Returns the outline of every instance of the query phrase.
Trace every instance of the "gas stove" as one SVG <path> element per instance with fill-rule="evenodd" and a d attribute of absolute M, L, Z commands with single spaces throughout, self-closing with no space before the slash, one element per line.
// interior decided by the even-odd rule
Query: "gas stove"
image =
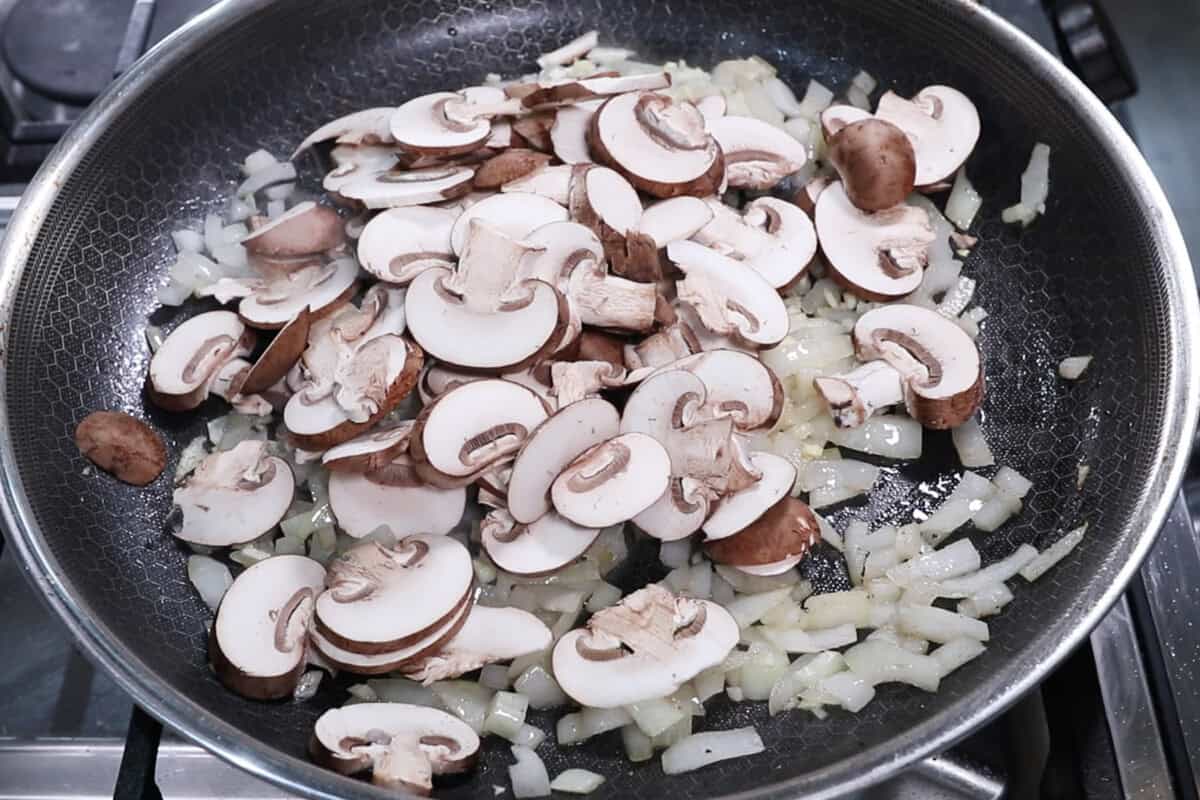
<path fill-rule="evenodd" d="M 997 720 L 947 752 L 921 762 L 891 780 L 857 795 L 870 800 L 986 800 L 990 798 L 1197 798 L 1200 787 L 1200 693 L 1195 691 L 1200 640 L 1190 627 L 1200 616 L 1200 528 L 1200 470 L 1196 470 L 1176 503 L 1158 543 L 1133 585 L 1090 638 L 1043 684 Z M 79 653 L 67 631 L 40 601 L 0 533 L 0 640 L 10 644 L 0 664 L 0 798 L 280 798 L 288 795 L 235 769 L 156 723 Z M 110 81 L 163 36 L 212 3 L 208 0 L 0 0 L 0 228 L 5 224 L 26 182 L 59 137 Z M 1180 169 L 1180 160 L 1197 158 L 1175 132 L 1189 127 L 1178 119 L 1200 103 L 1180 103 L 1180 91 L 1191 91 L 1188 31 L 1200 30 L 1200 11 L 1182 3 L 1147 17 L 1133 0 L 1108 0 L 1113 23 L 1093 3 L 1076 0 L 991 0 L 987 3 L 1065 59 L 1113 109 L 1139 140 L 1168 191 L 1190 242 L 1200 243 L 1200 194 L 1192 184 L 1196 170 Z M 1123 37 L 1147 85 L 1137 95 L 1129 64 L 1115 38 Z"/>

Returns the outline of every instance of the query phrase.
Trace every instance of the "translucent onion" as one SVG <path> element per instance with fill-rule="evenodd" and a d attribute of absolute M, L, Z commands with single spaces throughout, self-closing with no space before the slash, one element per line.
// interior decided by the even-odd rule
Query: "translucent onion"
<path fill-rule="evenodd" d="M 931 692 L 937 691 L 941 674 L 940 665 L 932 657 L 909 652 L 895 645 L 880 641 L 866 641 L 851 648 L 843 654 L 851 671 L 875 685 L 888 682 L 906 683 Z"/>
<path fill-rule="evenodd" d="M 188 557 L 187 564 L 187 572 L 189 580 L 196 589 L 201 598 L 210 609 L 215 612 L 223 596 L 233 582 L 233 578 L 227 566 L 216 560 L 204 555 L 193 555 Z"/>
<path fill-rule="evenodd" d="M 1088 526 L 1087 523 L 1067 533 L 1043 551 L 1020 570 L 1020 575 L 1028 581 L 1033 582 L 1067 556 L 1082 540 Z"/>
<path fill-rule="evenodd" d="M 762 752 L 766 748 L 753 726 L 726 731 L 705 732 L 690 736 L 668 748 L 662 755 L 662 767 L 665 774 L 672 775 L 691 771 L 720 761 L 748 756 Z"/>
<path fill-rule="evenodd" d="M 783 628 L 763 627 L 762 632 L 767 639 L 779 648 L 789 653 L 801 653 L 812 654 L 856 643 L 858 639 L 856 628 L 850 623 L 831 628 L 816 630 L 805 630 L 798 628 Z"/>
<path fill-rule="evenodd" d="M 1020 204 L 1036 214 L 1042 214 L 1046 211 L 1045 203 L 1048 195 L 1049 185 L 1049 169 L 1050 147 L 1043 143 L 1036 143 L 1032 150 L 1029 162 L 1021 177 L 1021 183 Z"/>
<path fill-rule="evenodd" d="M 997 583 L 982 589 L 959 603 L 957 607 L 958 613 L 968 617 L 982 618 L 999 614 L 1006 605 L 1014 599 L 1014 595 L 1004 583 Z"/>
<path fill-rule="evenodd" d="M 982 197 L 974 188 L 966 173 L 965 167 L 961 167 L 958 172 L 950 195 L 946 203 L 945 216 L 961 230 L 969 229 L 982 205 Z"/>
<path fill-rule="evenodd" d="M 921 579 L 939 581 L 965 574 L 979 569 L 981 561 L 979 552 L 969 539 L 961 539 L 939 550 L 929 552 L 889 569 L 887 575 L 893 582 L 902 587 Z"/>
<path fill-rule="evenodd" d="M 950 611 L 932 606 L 913 606 L 901 605 L 896 616 L 897 629 L 900 633 L 938 643 L 944 643 L 957 638 L 969 638 L 984 642 L 989 640 L 989 632 L 987 624 L 983 621 Z"/>
<path fill-rule="evenodd" d="M 517 762 L 507 768 L 515 799 L 549 796 L 551 792 L 550 781 L 545 765 L 533 750 L 525 746 L 515 745 L 510 749 Z"/>
<path fill-rule="evenodd" d="M 684 717 L 691 717 L 690 712 L 681 704 L 668 697 L 648 700 L 628 705 L 626 709 L 639 729 L 648 736 L 652 738 L 662 733 L 677 723 Z"/>
<path fill-rule="evenodd" d="M 815 121 L 819 119 L 820 113 L 832 104 L 834 97 L 833 91 L 827 88 L 815 80 L 810 80 L 806 88 L 805 95 L 801 100 L 796 116 Z"/>
<path fill-rule="evenodd" d="M 982 654 L 986 649 L 984 645 L 975 639 L 955 639 L 940 646 L 931 655 L 938 665 L 943 677 L 957 669 L 966 663 Z"/>
<path fill-rule="evenodd" d="M 1093 357 L 1089 355 L 1064 358 L 1059 364 L 1058 372 L 1061 377 L 1067 380 L 1075 380 L 1079 379 L 1090 364 Z"/>
<path fill-rule="evenodd" d="M 557 682 L 547 669 L 540 664 L 536 664 L 527 668 L 513 683 L 513 688 L 521 694 L 527 697 L 529 706 L 538 710 L 542 710 L 562 706 L 567 702 L 567 698 Z"/>
<path fill-rule="evenodd" d="M 405 703 L 415 705 L 434 707 L 441 707 L 440 700 L 432 689 L 412 680 L 401 678 L 380 678 L 367 680 L 366 684 L 374 693 L 378 700 L 385 702 Z"/>
<path fill-rule="evenodd" d="M 551 782 L 550 787 L 553 791 L 574 794 L 588 794 L 594 791 L 602 785 L 605 779 L 602 775 L 584 769 L 572 768 L 561 773 Z"/>
<path fill-rule="evenodd" d="M 923 428 L 917 421 L 905 415 L 870 416 L 863 425 L 855 428 L 834 428 L 829 440 L 841 447 L 886 458 L 906 460 L 919 458 L 922 454 Z"/>
<path fill-rule="evenodd" d="M 455 680 L 434 682 L 429 687 L 445 709 L 457 716 L 478 733 L 483 733 L 485 719 L 488 714 L 492 691 L 472 681 Z"/>
<path fill-rule="evenodd" d="M 731 602 L 725 605 L 726 609 L 743 630 L 759 620 L 777 605 L 790 601 L 790 586 L 769 591 L 755 594 L 744 594 L 739 596 Z"/>
<path fill-rule="evenodd" d="M 953 443 L 963 466 L 973 468 L 993 465 L 995 461 L 993 454 L 985 438 L 977 414 L 951 431 Z"/>
<path fill-rule="evenodd" d="M 621 729 L 622 742 L 626 756 L 631 762 L 636 763 L 647 761 L 653 757 L 654 751 L 652 740 L 641 731 L 636 725 L 630 724 Z"/>

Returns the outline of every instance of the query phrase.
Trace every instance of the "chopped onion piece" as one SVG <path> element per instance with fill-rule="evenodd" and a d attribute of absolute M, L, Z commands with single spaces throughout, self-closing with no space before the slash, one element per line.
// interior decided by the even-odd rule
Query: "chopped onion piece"
<path fill-rule="evenodd" d="M 941 673 L 940 664 L 930 656 L 912 653 L 895 645 L 876 640 L 863 642 L 849 649 L 844 655 L 850 670 L 875 685 L 887 682 L 906 683 L 931 692 L 937 691 Z"/>
<path fill-rule="evenodd" d="M 1033 148 L 1029 162 L 1021 177 L 1020 205 L 1038 214 L 1045 214 L 1049 185 L 1049 167 L 1050 147 L 1043 143 L 1037 143 Z"/>
<path fill-rule="evenodd" d="M 861 585 L 865 569 L 865 563 L 868 551 L 865 541 L 869 533 L 869 528 L 865 522 L 855 519 L 848 524 L 844 534 L 844 554 L 851 582 L 855 585 Z"/>
<path fill-rule="evenodd" d="M 296 184 L 292 182 L 285 182 L 266 187 L 264 193 L 268 200 L 286 200 L 291 197 L 295 190 Z"/>
<path fill-rule="evenodd" d="M 616 604 L 620 600 L 622 593 L 620 588 L 605 582 L 601 582 L 589 597 L 585 605 L 586 610 L 590 613 L 594 613 L 598 611 Z"/>
<path fill-rule="evenodd" d="M 631 724 L 621 728 L 622 742 L 626 756 L 633 764 L 649 760 L 653 757 L 654 750 L 651 738 L 645 735 L 636 725 Z"/>
<path fill-rule="evenodd" d="M 507 768 L 514 795 L 517 799 L 548 796 L 551 791 L 550 780 L 544 763 L 531 748 L 519 745 L 515 745 L 510 749 L 517 762 Z"/>
<path fill-rule="evenodd" d="M 666 730 L 651 739 L 652 747 L 656 750 L 664 749 L 692 735 L 692 718 L 689 714 Z"/>
<path fill-rule="evenodd" d="M 869 627 L 872 603 L 869 596 L 865 591 L 857 590 L 826 593 L 812 596 L 805 601 L 805 627 L 811 631 L 848 625 L 856 627 Z"/>
<path fill-rule="evenodd" d="M 973 299 L 977 283 L 974 279 L 960 275 L 952 286 L 945 294 L 942 300 L 937 307 L 937 312 L 951 319 L 957 318 L 967 307 Z"/>
<path fill-rule="evenodd" d="M 1001 216 L 1002 221 L 1008 224 L 1014 224 L 1019 223 L 1026 227 L 1036 219 L 1038 213 L 1019 203 L 1003 209 Z"/>
<path fill-rule="evenodd" d="M 883 641 L 897 646 L 910 652 L 924 654 L 929 650 L 929 640 L 908 636 L 901 633 L 890 623 L 875 629 L 865 637 L 867 641 Z"/>
<path fill-rule="evenodd" d="M 786 653 L 778 647 L 766 641 L 756 641 L 751 646 L 749 659 L 738 671 L 738 681 L 745 700 L 755 701 L 768 699 L 772 688 L 788 669 L 789 663 Z M 756 628 L 755 632 L 761 632 L 762 628 Z"/>
<path fill-rule="evenodd" d="M 1020 570 L 1020 575 L 1028 581 L 1033 582 L 1064 558 L 1080 543 L 1089 524 L 1086 523 L 1064 535 L 1043 551 Z"/>
<path fill-rule="evenodd" d="M 817 519 L 821 535 L 821 540 L 840 552 L 844 552 L 844 541 L 841 533 L 839 533 L 825 517 L 814 512 L 814 517 Z"/>
<path fill-rule="evenodd" d="M 762 633 L 772 644 L 789 653 L 815 653 L 856 643 L 858 639 L 855 626 L 851 624 L 844 624 L 832 628 L 813 630 L 804 630 L 797 628 L 782 628 L 762 627 Z"/>
<path fill-rule="evenodd" d="M 672 569 L 687 566 L 691 553 L 691 542 L 689 538 L 672 541 L 665 541 L 660 544 L 659 557 L 664 566 Z"/>
<path fill-rule="evenodd" d="M 507 689 L 510 685 L 507 665 L 495 664 L 487 664 L 481 670 L 479 680 L 480 685 L 493 690 L 500 690 Z M 534 704 L 531 697 L 531 705 Z M 527 694 L 529 692 L 521 692 Z"/>
<path fill-rule="evenodd" d="M 236 193 L 240 196 L 252 195 L 264 188 L 277 184 L 295 181 L 297 177 L 296 169 L 292 163 L 287 162 L 273 164 L 256 171 L 238 186 Z"/>
<path fill-rule="evenodd" d="M 1002 492 L 998 492 L 985 502 L 983 506 L 973 515 L 972 522 L 978 529 L 988 532 L 995 531 L 1006 521 L 1020 512 L 1022 507 L 1021 500 Z"/>
<path fill-rule="evenodd" d="M 901 605 L 896 616 L 898 631 L 907 635 L 939 643 L 944 643 L 956 638 L 970 638 L 986 642 L 990 638 L 987 624 L 981 620 L 932 606 L 915 606 Z"/>
<path fill-rule="evenodd" d="M 611 709 L 584 708 L 581 712 L 564 715 L 558 720 L 556 731 L 559 745 L 577 744 L 603 732 L 633 724 L 633 719 L 627 709 L 618 707 Z"/>
<path fill-rule="evenodd" d="M 937 648 L 930 656 L 938 663 L 943 677 L 985 652 L 985 645 L 974 639 L 961 638 L 950 641 Z"/>
<path fill-rule="evenodd" d="M 662 767 L 665 774 L 672 775 L 691 771 L 720 761 L 757 754 L 766 750 L 763 743 L 753 726 L 726 731 L 717 731 L 695 734 L 669 747 L 662 755 Z"/>
<path fill-rule="evenodd" d="M 181 229 L 172 231 L 171 236 L 177 252 L 184 252 L 203 253 L 205 246 L 205 241 L 203 236 L 198 232 L 188 229 Z"/>
<path fill-rule="evenodd" d="M 834 504 L 869 491 L 879 474 L 879 468 L 873 465 L 848 459 L 836 460 L 816 460 L 808 462 L 798 471 L 797 484 L 801 491 L 809 492 L 809 505 L 816 508 Z"/>
<path fill-rule="evenodd" d="M 946 203 L 945 216 L 962 231 L 969 229 L 982 205 L 981 195 L 975 190 L 966 173 L 965 167 L 961 167 L 958 171 L 951 193 Z"/>
<path fill-rule="evenodd" d="M 915 420 L 903 415 L 870 416 L 861 426 L 854 428 L 835 428 L 828 440 L 841 447 L 886 458 L 907 460 L 919 458 L 922 453 L 923 427 Z"/>
<path fill-rule="evenodd" d="M 919 525 L 927 542 L 935 546 L 968 521 L 971 517 L 996 490 L 991 482 L 975 473 L 967 471 L 953 491 L 945 499 L 941 506 Z"/>
<path fill-rule="evenodd" d="M 859 71 L 852 80 L 852 85 L 859 88 L 865 93 L 869 94 L 877 88 L 878 82 L 876 78 L 866 71 Z"/>
<path fill-rule="evenodd" d="M 991 480 L 999 491 L 1019 499 L 1024 498 L 1033 485 L 1031 481 L 1007 466 L 1001 466 Z"/>
<path fill-rule="evenodd" d="M 849 104 L 863 110 L 870 111 L 870 99 L 868 93 L 856 85 L 852 85 L 847 89 L 846 98 Z"/>
<path fill-rule="evenodd" d="M 701 672 L 693 679 L 692 683 L 698 700 L 702 703 L 722 692 L 725 684 L 725 671 L 720 664 Z"/>
<path fill-rule="evenodd" d="M 223 596 L 233 582 L 233 578 L 227 566 L 216 560 L 204 555 L 193 555 L 188 557 L 187 564 L 187 573 L 190 581 L 196 589 L 201 598 L 210 609 L 215 612 Z"/>
<path fill-rule="evenodd" d="M 190 296 L 192 292 L 192 287 L 181 283 L 172 278 L 165 286 L 159 288 L 156 293 L 156 298 L 161 305 L 174 307 L 182 305 Z"/>
<path fill-rule="evenodd" d="M 318 690 L 325 673 L 320 670 L 315 669 L 306 671 L 298 680 L 292 696 L 294 701 L 299 702 L 304 702 L 313 698 L 316 694 Z"/>
<path fill-rule="evenodd" d="M 684 716 L 691 717 L 690 711 L 684 708 L 681 703 L 675 701 L 670 697 L 649 700 L 632 704 L 625 708 L 637 726 L 648 736 L 653 738 L 679 722 Z"/>
<path fill-rule="evenodd" d="M 1080 463 L 1077 468 L 1076 489 L 1081 491 L 1090 473 L 1091 469 L 1090 465 L 1084 463 Z"/>
<path fill-rule="evenodd" d="M 759 620 L 773 608 L 781 603 L 788 602 L 790 598 L 790 587 L 787 587 L 757 594 L 745 594 L 738 597 L 730 603 L 726 605 L 726 609 L 738 624 L 740 628 L 745 629 Z"/>
<path fill-rule="evenodd" d="M 275 156 L 265 149 L 258 149 L 248 155 L 245 159 L 242 166 L 242 171 L 244 175 L 249 176 L 274 165 L 279 161 Z"/>
<path fill-rule="evenodd" d="M 998 614 L 1014 597 L 1010 589 L 1004 583 L 998 583 L 980 590 L 968 598 L 961 601 L 958 605 L 958 613 L 968 617 L 981 618 Z"/>
<path fill-rule="evenodd" d="M 567 697 L 553 676 L 540 664 L 535 664 L 527 668 L 513 683 L 513 688 L 518 692 L 527 697 L 529 706 L 538 710 L 542 710 L 562 706 L 567 702 Z"/>
<path fill-rule="evenodd" d="M 1079 379 L 1090 364 L 1093 357 L 1090 355 L 1076 356 L 1066 358 L 1061 361 L 1058 367 L 1058 372 L 1061 377 L 1067 380 L 1075 380 Z"/>
<path fill-rule="evenodd" d="M 596 790 L 606 780 L 603 776 L 584 769 L 572 768 L 560 773 L 550 784 L 550 788 L 554 791 L 575 794 L 588 794 Z"/>
<path fill-rule="evenodd" d="M 377 699 L 384 702 L 392 702 L 434 707 L 440 707 L 440 702 L 438 697 L 431 688 L 411 680 L 402 678 L 387 678 L 385 679 L 370 679 L 366 682 L 368 687 L 373 691 Z"/>
<path fill-rule="evenodd" d="M 907 586 L 916 580 L 922 579 L 938 581 L 979 570 L 981 561 L 978 551 L 969 539 L 961 539 L 939 550 L 926 553 L 888 570 L 887 575 L 893 582 L 900 586 Z"/>
<path fill-rule="evenodd" d="M 546 733 L 538 727 L 523 722 L 512 737 L 504 737 L 513 744 L 527 747 L 531 749 L 535 749 L 546 739 Z"/>
<path fill-rule="evenodd" d="M 989 586 L 1009 580 L 1017 574 L 1038 556 L 1038 550 L 1027 544 L 1023 544 L 1007 557 L 978 571 L 947 579 L 935 584 L 933 589 L 939 597 L 956 598 L 967 598 Z"/>
<path fill-rule="evenodd" d="M 812 699 L 818 699 L 823 704 L 835 704 L 852 713 L 860 711 L 875 697 L 875 689 L 871 681 L 851 671 L 843 671 L 823 679 L 815 686 L 815 691 L 808 695 Z"/>
<path fill-rule="evenodd" d="M 992 465 L 996 462 L 984 435 L 977 414 L 958 427 L 952 430 L 952 439 L 961 463 L 966 467 L 974 468 Z"/>
<path fill-rule="evenodd" d="M 483 733 L 485 720 L 488 714 L 492 691 L 474 682 L 460 680 L 435 682 L 429 687 L 445 709 L 460 718 L 479 734 Z"/>
<path fill-rule="evenodd" d="M 815 80 L 810 80 L 806 88 L 805 95 L 801 100 L 797 116 L 816 121 L 821 113 L 832 104 L 834 97 L 833 91 L 827 88 Z"/>
<path fill-rule="evenodd" d="M 768 96 L 778 111 L 788 118 L 800 116 L 804 113 L 804 109 L 789 86 L 777 77 L 772 77 L 764 82 L 764 88 Z"/>

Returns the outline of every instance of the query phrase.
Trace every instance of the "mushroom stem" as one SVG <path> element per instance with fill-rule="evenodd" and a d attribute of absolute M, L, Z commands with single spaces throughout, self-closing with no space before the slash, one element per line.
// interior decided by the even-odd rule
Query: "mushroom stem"
<path fill-rule="evenodd" d="M 853 428 L 860 427 L 878 409 L 898 404 L 904 401 L 903 379 L 900 372 L 885 361 L 875 360 L 866 363 L 843 375 L 831 377 L 819 377 L 814 379 L 814 386 L 827 403 L 836 426 L 840 428 Z"/>
<path fill-rule="evenodd" d="M 568 291 L 571 301 L 583 324 L 600 327 L 643 332 L 651 329 L 655 322 L 655 313 L 658 303 L 658 292 L 654 283 L 643 283 L 608 275 L 602 265 L 592 261 L 576 267 L 571 274 Z"/>

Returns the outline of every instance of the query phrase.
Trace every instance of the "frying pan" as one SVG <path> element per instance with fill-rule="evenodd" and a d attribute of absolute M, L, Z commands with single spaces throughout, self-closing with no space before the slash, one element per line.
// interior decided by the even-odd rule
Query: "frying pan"
<path fill-rule="evenodd" d="M 207 611 L 185 578 L 186 551 L 163 530 L 170 503 L 169 477 L 141 490 L 84 471 L 70 432 L 89 410 L 117 407 L 146 417 L 180 449 L 221 409 L 215 401 L 199 415 L 167 415 L 146 403 L 141 390 L 149 356 L 142 336 L 149 320 L 169 326 L 198 310 L 156 311 L 155 291 L 172 256 L 169 231 L 219 206 L 237 183 L 239 159 L 260 145 L 282 155 L 320 123 L 345 112 L 532 68 L 535 56 L 592 27 L 650 60 L 681 58 L 700 65 L 757 53 L 774 62 L 789 85 L 803 87 L 810 76 L 840 88 L 862 67 L 905 96 L 932 82 L 964 90 L 980 107 L 984 133 L 969 170 L 986 203 L 975 229 L 981 239 L 965 270 L 980 281 L 980 303 L 990 312 L 981 340 L 987 378 L 984 427 L 997 457 L 1035 482 L 1022 515 L 995 533 L 972 536 L 988 561 L 1024 542 L 1043 547 L 1084 520 L 1091 526 L 1077 551 L 1034 586 L 1017 583 L 1015 601 L 992 625 L 988 652 L 947 679 L 937 694 L 887 685 L 864 711 L 817 720 L 797 712 L 769 718 L 763 705 L 713 702 L 701 730 L 755 724 L 768 745 L 764 754 L 668 779 L 654 762 L 630 767 L 614 734 L 566 752 L 549 740 L 539 749 L 552 773 L 578 765 L 608 776 L 598 796 L 825 797 L 872 783 L 962 737 L 1038 683 L 1084 637 L 1122 590 L 1151 545 L 1179 481 L 1194 428 L 1200 387 L 1192 349 L 1200 316 L 1184 244 L 1160 188 L 1122 129 L 1080 83 L 1023 35 L 974 3 L 945 0 L 668 2 L 380 0 L 222 3 L 168 39 L 118 81 L 59 145 L 23 198 L 0 255 L 3 507 L 7 528 L 32 578 L 86 649 L 148 711 L 235 764 L 309 797 L 383 796 L 382 791 L 312 766 L 303 752 L 318 712 L 345 699 L 345 681 L 326 681 L 314 702 L 251 703 L 224 691 L 204 664 Z M 835 525 L 857 515 L 877 526 L 929 510 L 960 474 L 947 436 L 928 433 L 925 459 L 890 472 L 867 504 L 838 511 Z M 1017 198 L 1020 173 L 1035 140 L 1053 147 L 1047 214 L 1027 229 L 1001 224 L 998 213 Z M 437 790 L 439 797 L 492 797 L 492 784 L 507 785 L 508 749 L 492 741 L 474 774 Z M 1096 357 L 1081 382 L 1065 382 L 1054 374 L 1059 359 L 1084 352 Z M 806 567 L 824 589 L 845 577 L 838 560 L 823 552 Z M 653 546 L 641 545 L 625 582 L 654 578 Z M 1075 487 L 1079 464 L 1091 467 L 1082 489 Z M 302 163 L 310 181 L 317 165 Z"/>

